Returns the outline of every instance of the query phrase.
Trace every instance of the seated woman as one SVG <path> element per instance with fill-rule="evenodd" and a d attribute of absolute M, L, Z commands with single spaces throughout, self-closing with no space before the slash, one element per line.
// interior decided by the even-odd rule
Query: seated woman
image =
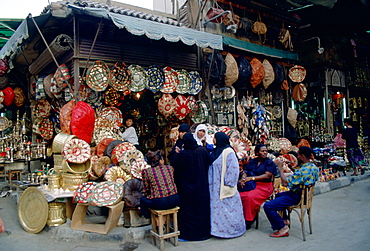
<path fill-rule="evenodd" d="M 151 214 L 149 209 L 163 210 L 173 208 L 179 205 L 180 200 L 178 195 L 176 186 L 174 182 L 173 170 L 172 166 L 164 165 L 163 153 L 159 150 L 155 152 L 150 151 L 146 154 L 145 158 L 147 162 L 152 167 L 142 170 L 142 176 L 144 195 L 140 199 L 140 210 L 146 218 L 150 218 Z"/>
<path fill-rule="evenodd" d="M 240 192 L 240 195 L 242 200 L 244 215 L 246 222 L 246 228 L 249 229 L 253 223 L 262 203 L 273 193 L 274 188 L 273 183 L 273 179 L 277 172 L 277 167 L 275 163 L 270 159 L 267 156 L 268 151 L 266 145 L 260 144 L 255 147 L 255 152 L 256 158 L 250 160 L 247 165 L 244 166 L 244 171 L 248 173 L 249 175 L 240 181 L 242 188 L 245 183 L 252 180 L 256 182 L 256 189 L 248 191 Z"/>

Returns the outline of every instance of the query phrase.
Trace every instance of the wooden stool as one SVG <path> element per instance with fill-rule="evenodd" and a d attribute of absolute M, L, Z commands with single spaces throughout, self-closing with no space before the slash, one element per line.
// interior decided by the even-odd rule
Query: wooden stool
<path fill-rule="evenodd" d="M 178 231 L 177 214 L 180 207 L 176 207 L 171 209 L 165 210 L 156 210 L 150 209 L 151 213 L 151 217 L 152 229 L 150 232 L 153 239 L 153 243 L 156 247 L 156 239 L 160 240 L 160 250 L 163 251 L 164 249 L 164 240 L 167 239 L 171 240 L 170 238 L 174 237 L 173 245 L 178 247 L 178 236 L 180 235 L 180 231 Z M 172 217 L 173 223 L 173 228 L 170 225 Z"/>
<path fill-rule="evenodd" d="M 21 181 L 22 170 L 9 170 L 8 173 L 8 183 L 11 184 L 11 182 L 13 175 L 16 175 L 17 180 L 20 181 Z"/>

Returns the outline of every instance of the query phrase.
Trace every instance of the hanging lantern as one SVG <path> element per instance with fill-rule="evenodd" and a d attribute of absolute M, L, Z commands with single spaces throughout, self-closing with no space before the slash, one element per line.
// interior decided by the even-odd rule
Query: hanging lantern
<path fill-rule="evenodd" d="M 340 105 L 342 101 L 345 96 L 345 95 L 339 92 L 336 92 L 338 93 L 332 95 L 332 99 L 335 103 L 337 107 L 338 106 Z"/>

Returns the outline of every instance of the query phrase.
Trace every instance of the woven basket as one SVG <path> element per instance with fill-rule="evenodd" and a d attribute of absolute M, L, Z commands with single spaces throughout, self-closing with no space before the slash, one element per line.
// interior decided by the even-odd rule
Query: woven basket
<path fill-rule="evenodd" d="M 88 181 L 88 173 L 80 174 L 62 173 L 62 187 L 65 191 L 65 189 L 70 189 L 68 190 L 72 191 L 76 190 L 79 185 L 83 183 Z"/>
<path fill-rule="evenodd" d="M 63 172 L 68 172 L 74 174 L 87 174 L 89 170 L 91 167 L 91 161 L 89 160 L 84 163 L 71 163 L 67 161 L 64 159 L 62 162 L 62 168 Z"/>
<path fill-rule="evenodd" d="M 58 154 L 62 153 L 65 143 L 74 138 L 76 138 L 76 136 L 74 135 L 72 135 L 61 132 L 55 136 L 53 141 L 52 146 L 53 153 L 58 153 Z"/>

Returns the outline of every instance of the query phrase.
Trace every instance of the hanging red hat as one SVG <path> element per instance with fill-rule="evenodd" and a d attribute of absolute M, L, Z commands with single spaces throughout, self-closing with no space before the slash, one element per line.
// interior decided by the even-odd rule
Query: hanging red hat
<path fill-rule="evenodd" d="M 4 99 L 3 103 L 5 106 L 9 106 L 13 103 L 15 95 L 13 89 L 10 87 L 8 87 L 6 88 L 2 91 L 4 95 Z"/>

